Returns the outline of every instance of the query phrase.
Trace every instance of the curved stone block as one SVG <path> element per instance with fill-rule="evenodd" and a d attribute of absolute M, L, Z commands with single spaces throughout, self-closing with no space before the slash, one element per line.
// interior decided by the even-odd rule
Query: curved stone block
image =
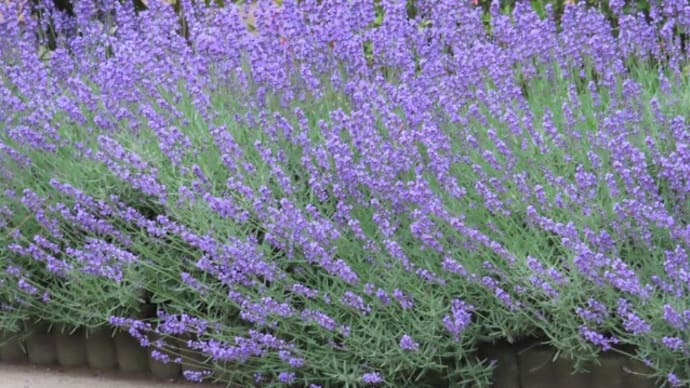
<path fill-rule="evenodd" d="M 55 342 L 55 338 L 49 329 L 49 325 L 44 323 L 27 323 L 27 331 L 28 335 L 26 339 L 26 344 L 29 363 L 39 365 L 51 365 L 57 363 L 57 356 Z"/>
<path fill-rule="evenodd" d="M 522 388 L 553 388 L 556 375 L 553 368 L 552 359 L 554 355 L 554 351 L 548 348 L 540 346 L 535 346 L 524 349 L 518 353 L 520 368 L 520 380 Z"/>
<path fill-rule="evenodd" d="M 561 388 L 592 388 L 592 377 L 591 373 L 574 373 L 575 364 L 573 360 L 564 357 L 560 357 L 550 365 L 553 369 L 554 379 L 554 386 Z"/>
<path fill-rule="evenodd" d="M 617 354 L 604 353 L 599 355 L 598 360 L 598 365 L 594 366 L 591 373 L 593 381 L 592 388 L 628 388 L 624 381 L 623 367 L 624 359 L 623 357 Z"/>
<path fill-rule="evenodd" d="M 140 345 L 138 341 L 127 332 L 119 332 L 114 339 L 119 369 L 124 372 L 131 373 L 138 373 L 147 372 L 149 369 L 149 364 L 146 349 Z"/>
<path fill-rule="evenodd" d="M 187 346 L 186 342 L 190 337 L 185 336 L 179 339 L 179 352 L 183 361 L 181 366 L 182 374 L 186 371 L 201 372 L 212 372 L 212 368 L 207 364 L 206 359 L 200 352 Z M 205 377 L 204 381 L 208 381 L 209 379 Z"/>
<path fill-rule="evenodd" d="M 654 379 L 647 377 L 653 373 L 652 369 L 641 362 L 637 360 L 628 359 L 623 363 L 622 368 L 624 386 L 627 388 L 657 388 Z"/>
<path fill-rule="evenodd" d="M 86 338 L 86 344 L 87 358 L 89 366 L 94 369 L 105 370 L 109 370 L 116 369 L 118 365 L 118 361 L 113 338 L 110 329 L 106 328 L 89 329 Z"/>
<path fill-rule="evenodd" d="M 157 334 L 151 334 L 149 338 L 152 345 L 147 351 L 148 364 L 152 375 L 160 379 L 168 380 L 181 378 L 181 364 L 174 362 L 175 358 L 179 356 L 176 355 L 179 346 L 171 346 L 170 341 L 166 339 L 161 339 Z M 153 351 L 159 352 L 167 356 L 169 360 L 159 360 L 153 356 Z M 173 349 L 172 353 L 169 348 Z"/>
<path fill-rule="evenodd" d="M 181 378 L 181 366 L 173 361 L 164 362 L 154 359 L 149 351 L 148 356 L 148 364 L 151 372 L 156 378 L 168 380 Z"/>
<path fill-rule="evenodd" d="M 67 367 L 79 367 L 88 365 L 87 352 L 85 341 L 85 332 L 81 328 L 74 331 L 65 326 L 58 326 L 55 335 L 57 358 L 58 363 L 62 366 Z"/>
<path fill-rule="evenodd" d="M 495 367 L 492 378 L 493 383 L 492 388 L 520 388 L 520 371 L 517 353 L 515 347 L 505 343 L 500 343 L 496 344 L 485 344 L 481 352 L 482 358 L 495 362 Z"/>
<path fill-rule="evenodd" d="M 0 331 L 0 361 L 8 363 L 18 363 L 25 362 L 27 358 L 26 350 L 23 344 L 19 333 L 12 333 L 5 331 Z"/>

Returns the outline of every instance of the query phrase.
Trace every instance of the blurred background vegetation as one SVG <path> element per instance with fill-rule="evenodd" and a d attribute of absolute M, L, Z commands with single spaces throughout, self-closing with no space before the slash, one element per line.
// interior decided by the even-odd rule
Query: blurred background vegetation
<path fill-rule="evenodd" d="M 518 2 L 529 2 L 537 13 L 542 17 L 546 16 L 547 5 L 551 6 L 557 24 L 567 4 L 583 3 L 600 11 L 610 20 L 615 35 L 618 23 L 616 15 L 609 6 L 610 0 L 499 0 L 502 11 L 506 13 L 510 12 Z M 137 10 L 145 10 L 149 2 L 156 1 L 169 3 L 179 16 L 180 26 L 179 33 L 187 38 L 187 25 L 182 5 L 180 0 L 115 0 L 122 3 L 132 2 Z M 625 0 L 624 13 L 629 14 L 642 13 L 651 22 L 650 11 L 652 4 L 660 4 L 663 0 Z M 44 17 L 41 9 L 46 0 L 4 0 L 17 4 L 19 8 L 26 9 L 30 7 L 30 14 L 39 19 Z M 43 37 L 48 39 L 42 39 L 41 51 L 48 53 L 55 49 L 56 37 L 52 21 L 48 20 L 44 25 L 48 26 Z M 56 8 L 73 16 L 73 5 L 77 1 L 93 1 L 99 4 L 100 0 L 48 0 L 53 2 Z M 457 0 L 458 4 L 468 2 L 484 9 L 485 22 L 488 26 L 490 20 L 489 10 L 492 0 Z M 230 2 L 238 4 L 256 3 L 256 0 L 191 0 L 192 3 L 203 1 L 208 5 L 212 3 L 221 6 Z M 416 5 L 418 0 L 399 0 L 407 2 L 408 17 L 413 18 L 417 15 Z M 255 30 L 254 16 L 251 11 L 243 15 L 243 20 L 247 23 L 249 30 Z M 378 26 L 383 19 L 383 8 L 379 5 L 382 0 L 372 0 L 377 6 L 378 16 L 374 26 Z M 677 31 L 681 38 L 681 51 L 685 52 L 686 48 L 684 43 L 687 34 Z M 690 0 L 675 0 L 683 3 L 690 5 Z M 283 0 L 272 0 L 277 4 L 281 4 Z M 679 29 L 675 25 L 674 30 Z"/>
<path fill-rule="evenodd" d="M 613 21 L 615 21 L 615 17 L 608 6 L 609 0 L 529 0 L 532 5 L 539 11 L 544 11 L 546 4 L 551 4 L 556 16 L 562 14 L 565 5 L 569 3 L 582 2 L 601 10 Z M 648 15 L 651 3 L 656 0 L 627 0 L 625 8 L 626 12 L 643 12 Z M 148 1 L 164 1 L 169 3 L 179 11 L 180 9 L 180 2 L 176 0 L 120 0 L 121 2 L 128 1 L 132 1 L 137 9 L 142 10 L 146 8 Z M 61 10 L 71 13 L 73 8 L 71 3 L 78 0 L 53 0 L 56 7 Z M 247 0 L 204 0 L 208 5 L 211 1 L 221 6 L 227 2 L 243 3 L 252 2 Z M 491 3 L 491 0 L 458 0 L 458 2 L 465 1 L 476 2 L 477 6 L 481 6 L 487 11 Z M 510 10 L 519 0 L 501 0 L 500 3 L 504 10 Z M 410 16 L 413 17 L 415 13 L 415 4 L 416 0 L 407 0 Z M 35 6 L 41 1 L 39 0 L 28 0 Z M 276 0 L 278 4 L 282 0 Z M 378 0 L 371 0 L 377 3 Z"/>
<path fill-rule="evenodd" d="M 561 17 L 567 4 L 584 3 L 603 12 L 611 22 L 614 28 L 617 26 L 617 17 L 609 7 L 609 0 L 500 0 L 501 9 L 505 12 L 510 12 L 517 2 L 528 1 L 543 18 L 546 8 L 549 3 L 557 20 Z M 180 0 L 117 0 L 122 3 L 131 1 L 134 5 L 136 10 L 145 10 L 150 1 L 162 1 L 170 4 L 180 16 L 181 27 L 180 32 L 186 35 L 186 27 Z M 624 9 L 625 13 L 634 13 L 641 12 L 648 18 L 652 2 L 658 3 L 662 0 L 626 0 Z M 31 8 L 30 12 L 35 17 L 42 18 L 42 13 L 40 4 L 46 0 L 4 0 L 17 4 L 18 9 Z M 78 1 L 90 1 L 88 0 L 52 0 L 57 9 L 67 13 L 73 15 L 73 2 Z M 191 0 L 192 2 L 203 1 L 207 4 L 214 3 L 221 6 L 230 2 L 241 4 L 254 3 L 256 0 Z M 492 0 L 458 0 L 458 4 L 464 1 L 468 1 L 475 5 L 483 8 L 486 12 L 486 22 L 490 21 L 488 11 Z M 417 0 L 406 0 L 409 18 L 413 18 L 417 15 L 416 4 Z M 54 37 L 49 37 L 48 49 L 54 49 L 53 45 Z M 383 7 L 378 7 L 380 20 L 383 15 Z M 248 21 L 250 30 L 254 28 L 253 23 Z M 279 5 L 283 0 L 274 0 Z M 51 35 L 52 31 L 46 31 L 47 35 Z M 376 3 L 380 3 L 380 0 L 371 0 Z M 690 3 L 690 0 L 677 0 L 682 1 Z M 252 20 L 253 16 L 249 15 L 248 20 Z M 96 2 L 99 0 L 90 0 Z"/>

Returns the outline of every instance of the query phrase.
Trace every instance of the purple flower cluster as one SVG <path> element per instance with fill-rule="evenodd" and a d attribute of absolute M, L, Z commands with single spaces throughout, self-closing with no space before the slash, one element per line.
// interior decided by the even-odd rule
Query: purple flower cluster
<path fill-rule="evenodd" d="M 399 344 L 401 349 L 410 351 L 414 351 L 418 349 L 419 348 L 419 344 L 410 336 L 406 334 L 401 337 Z"/>
<path fill-rule="evenodd" d="M 611 349 L 613 345 L 617 344 L 619 342 L 617 338 L 613 337 L 608 337 L 589 328 L 584 325 L 580 327 L 580 335 L 587 341 L 599 347 L 603 351 L 607 351 Z"/>
<path fill-rule="evenodd" d="M 122 267 L 131 264 L 138 260 L 136 256 L 102 240 L 88 239 L 86 243 L 82 249 L 66 248 L 65 253 L 69 255 L 79 263 L 82 272 L 109 278 L 119 283 L 123 278 Z"/>
<path fill-rule="evenodd" d="M 383 380 L 379 373 L 373 372 L 370 372 L 363 374 L 361 379 L 362 383 L 366 384 L 367 385 L 375 385 L 380 383 L 384 381 Z"/>
<path fill-rule="evenodd" d="M 463 332 L 471 323 L 473 306 L 469 305 L 463 301 L 458 299 L 453 299 L 451 302 L 451 315 L 444 316 L 442 320 L 445 327 L 452 336 L 457 340 Z"/>

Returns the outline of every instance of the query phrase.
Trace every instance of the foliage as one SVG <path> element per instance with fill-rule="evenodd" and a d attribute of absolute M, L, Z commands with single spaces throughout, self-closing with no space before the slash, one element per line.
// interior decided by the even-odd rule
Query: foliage
<path fill-rule="evenodd" d="M 654 19 L 615 8 L 616 23 L 586 4 L 566 5 L 561 15 L 541 15 L 525 2 L 503 11 L 497 2 L 485 10 L 468 2 L 417 0 L 414 9 L 396 1 L 284 1 L 279 5 L 267 0 L 256 7 L 256 28 L 250 30 L 242 19 L 243 7 L 181 1 L 177 10 L 159 1 L 137 10 L 130 2 L 75 3 L 71 15 L 42 0 L 35 8 L 47 18 L 4 18 L 0 23 L 0 159 L 0 278 L 1 328 L 13 329 L 22 318 L 35 317 L 70 326 L 114 325 L 137 336 L 145 347 L 174 353 L 169 361 L 190 364 L 195 359 L 179 352 L 181 341 L 200 354 L 208 371 L 187 371 L 187 377 L 261 386 L 487 386 L 492 365 L 473 354 L 479 341 L 539 337 L 582 362 L 593 360 L 600 351 L 631 344 L 633 357 L 649 364 L 662 385 L 683 386 L 690 382 L 687 352 L 690 192 L 690 138 L 685 43 L 690 11 L 672 0 L 650 8 Z M 10 5 L 2 4 L 0 14 L 11 15 Z"/>

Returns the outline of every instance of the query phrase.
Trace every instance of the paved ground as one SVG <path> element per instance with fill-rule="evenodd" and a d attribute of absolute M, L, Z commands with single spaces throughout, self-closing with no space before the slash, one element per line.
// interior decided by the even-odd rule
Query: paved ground
<path fill-rule="evenodd" d="M 161 388 L 165 387 L 178 388 L 192 388 L 209 387 L 209 385 L 194 384 L 181 381 L 166 381 L 154 380 L 146 376 L 124 376 L 115 372 L 101 372 L 79 369 L 75 370 L 58 367 L 40 367 L 28 365 L 0 365 L 0 388 Z"/>

